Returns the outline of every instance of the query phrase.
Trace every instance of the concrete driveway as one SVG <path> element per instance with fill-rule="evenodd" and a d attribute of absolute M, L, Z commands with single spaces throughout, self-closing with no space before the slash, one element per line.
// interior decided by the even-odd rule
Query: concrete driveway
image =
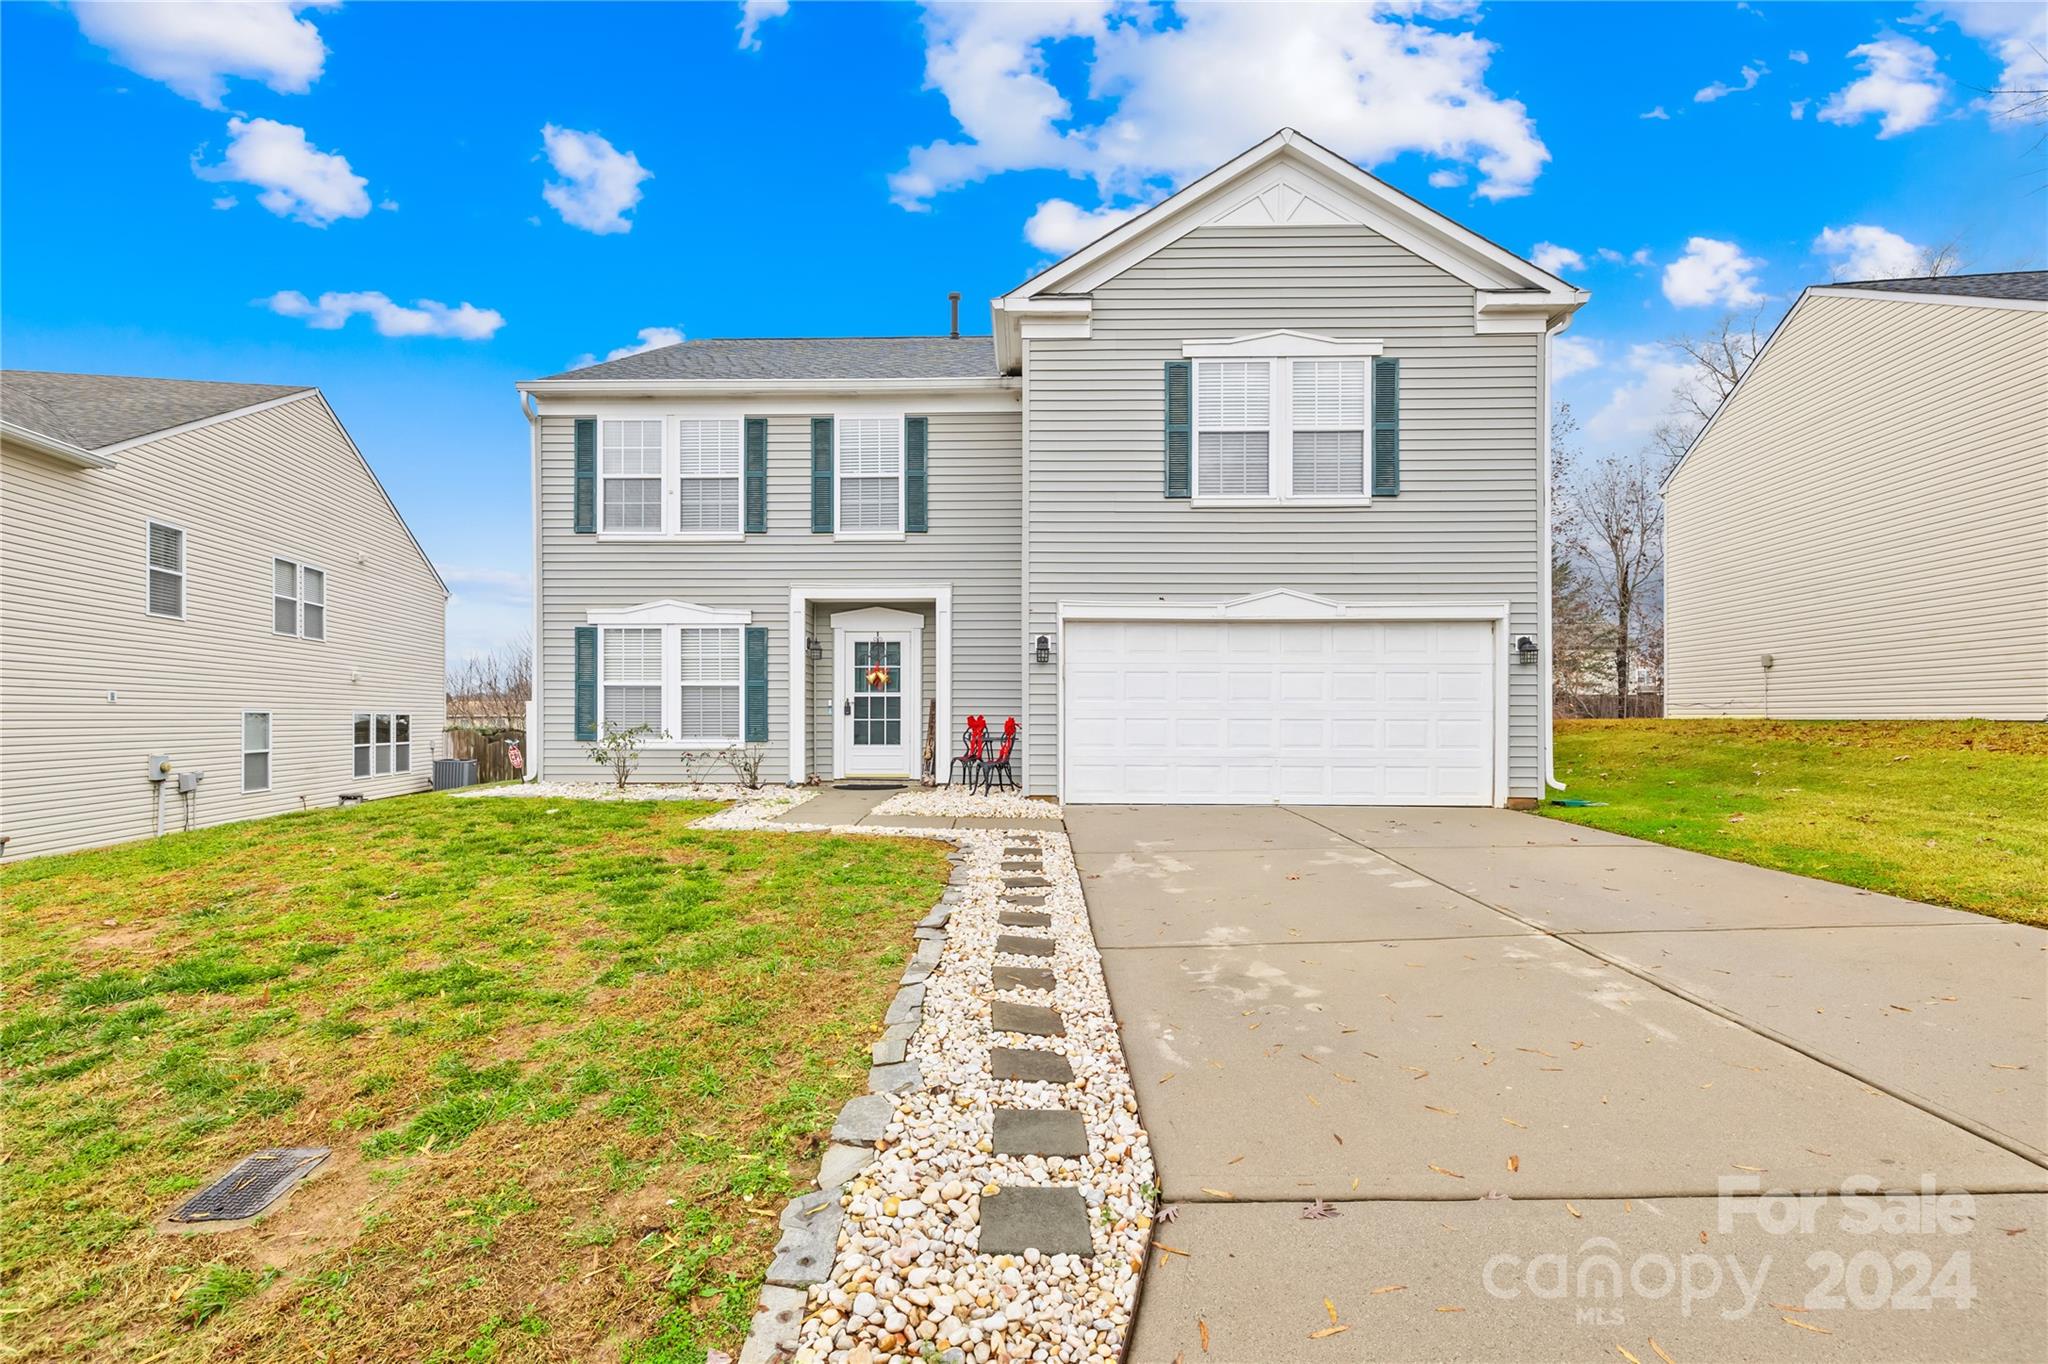
<path fill-rule="evenodd" d="M 1503 811 L 1232 807 L 1069 807 L 1067 824 L 1172 1220 L 1158 1229 L 1130 1358 L 1141 1361 L 1619 1358 L 1888 1360 L 2048 1359 L 2048 933 Z M 1859 1178 L 1881 1193 L 1944 1195 L 1855 1201 Z M 1311 1199 L 1335 1215 L 1304 1218 Z"/>

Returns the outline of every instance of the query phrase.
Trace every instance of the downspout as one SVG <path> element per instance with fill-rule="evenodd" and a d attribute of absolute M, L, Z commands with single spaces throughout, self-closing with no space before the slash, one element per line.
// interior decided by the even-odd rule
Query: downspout
<path fill-rule="evenodd" d="M 525 781 L 538 781 L 541 776 L 543 746 L 541 732 L 543 711 L 542 620 L 542 542 L 540 443 L 539 416 L 530 394 L 520 392 L 519 398 L 521 413 L 528 420 L 530 436 L 531 502 L 533 545 L 533 568 L 530 678 L 531 684 L 530 715 L 527 719 Z"/>
<path fill-rule="evenodd" d="M 1569 325 L 1571 314 L 1566 313 L 1561 321 L 1546 328 L 1539 345 L 1538 366 L 1541 407 L 1539 414 L 1540 494 L 1543 530 L 1539 571 L 1539 659 L 1541 699 L 1540 763 L 1545 787 L 1559 792 L 1568 788 L 1555 774 L 1554 744 L 1553 621 L 1553 512 L 1550 483 L 1551 435 L 1549 342 L 1553 334 Z"/>

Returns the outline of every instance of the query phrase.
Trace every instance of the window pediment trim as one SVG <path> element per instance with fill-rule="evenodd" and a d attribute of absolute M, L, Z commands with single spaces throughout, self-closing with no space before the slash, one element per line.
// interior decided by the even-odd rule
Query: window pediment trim
<path fill-rule="evenodd" d="M 751 610 L 709 607 L 673 599 L 663 599 L 628 607 L 588 610 L 585 624 L 609 628 L 674 626 L 697 627 L 734 627 L 751 625 Z"/>
<path fill-rule="evenodd" d="M 1191 340 L 1184 342 L 1182 352 L 1184 358 L 1273 358 L 1378 357 L 1383 351 L 1383 342 L 1376 338 L 1339 338 L 1287 329 L 1277 329 L 1235 338 Z"/>

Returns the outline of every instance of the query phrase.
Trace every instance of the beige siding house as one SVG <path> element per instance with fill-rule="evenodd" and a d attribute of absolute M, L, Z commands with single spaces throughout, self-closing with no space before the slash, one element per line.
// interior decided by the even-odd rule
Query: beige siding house
<path fill-rule="evenodd" d="M 0 374 L 0 827 L 8 859 L 136 839 L 165 832 L 426 789 L 444 729 L 444 585 L 318 390 L 308 388 L 10 371 Z"/>
<path fill-rule="evenodd" d="M 1546 345 L 1587 296 L 1380 182 L 1299 134 L 1286 129 L 992 303 L 992 336 L 693 341 L 525 383 L 537 487 L 535 776 L 594 778 L 587 745 L 608 730 L 642 725 L 651 736 L 641 780 L 712 771 L 726 751 L 759 750 L 767 779 L 919 776 L 928 744 L 941 780 L 970 714 L 1020 722 L 1015 768 L 1027 792 L 1086 802 L 1532 803 L 1548 776 Z"/>
<path fill-rule="evenodd" d="M 2048 271 L 1840 284 L 1807 289 L 1666 485 L 1666 708 L 1671 716 L 2048 719 Z"/>

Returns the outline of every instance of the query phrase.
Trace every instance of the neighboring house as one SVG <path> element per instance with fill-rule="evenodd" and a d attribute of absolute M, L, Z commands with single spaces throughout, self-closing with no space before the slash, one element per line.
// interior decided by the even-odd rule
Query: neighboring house
<path fill-rule="evenodd" d="M 929 704 L 941 778 L 969 714 L 1021 721 L 1019 772 L 1029 792 L 1086 801 L 1518 804 L 1540 796 L 1548 763 L 1546 343 L 1587 296 L 1295 134 L 1284 130 L 992 303 L 994 337 L 695 340 L 528 383 L 536 485 L 536 775 L 592 779 L 587 740 L 616 725 L 657 731 L 637 778 L 664 781 L 725 745 L 764 744 L 768 779 L 918 774 Z"/>
<path fill-rule="evenodd" d="M 444 584 L 316 388 L 8 371 L 0 374 L 0 825 L 9 858 L 123 841 L 165 831 L 335 804 L 346 793 L 374 797 L 426 789 L 444 728 Z M 167 781 L 149 780 L 155 757 L 170 759 Z"/>
<path fill-rule="evenodd" d="M 2048 271 L 1869 281 L 1807 288 L 1666 483 L 1666 714 L 1804 718 L 2048 718 Z"/>

